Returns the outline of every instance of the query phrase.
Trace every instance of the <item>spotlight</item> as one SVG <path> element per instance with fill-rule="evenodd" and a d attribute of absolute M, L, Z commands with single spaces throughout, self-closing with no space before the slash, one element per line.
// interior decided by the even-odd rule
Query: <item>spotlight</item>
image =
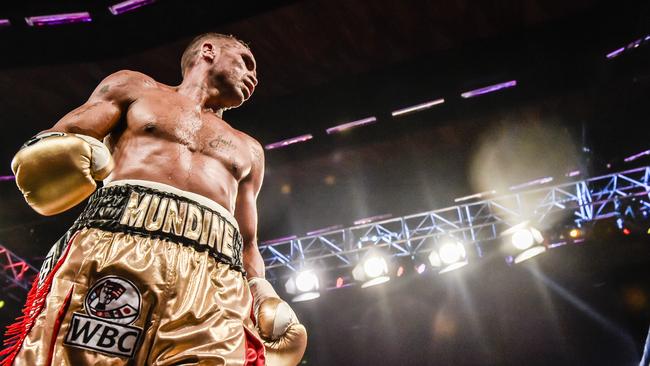
<path fill-rule="evenodd" d="M 546 251 L 546 247 L 543 245 L 544 239 L 540 231 L 532 226 L 528 221 L 525 221 L 508 229 L 502 233 L 502 236 L 509 236 L 513 247 L 520 252 L 514 258 L 514 263 L 517 264 L 536 256 Z"/>
<path fill-rule="evenodd" d="M 576 228 L 574 228 L 569 231 L 569 236 L 574 239 L 578 238 L 583 235 L 582 234 L 581 230 Z"/>
<path fill-rule="evenodd" d="M 520 250 L 525 250 L 529 248 L 533 245 L 535 241 L 533 235 L 531 231 L 527 229 L 520 229 L 513 233 L 511 240 L 514 247 Z"/>
<path fill-rule="evenodd" d="M 383 255 L 378 251 L 371 250 L 363 257 L 359 264 L 357 264 L 353 270 L 353 276 L 355 280 L 362 282 L 361 288 L 364 288 L 384 283 L 390 280 L 388 273 L 388 263 L 384 255 Z"/>
<path fill-rule="evenodd" d="M 297 290 L 303 292 L 307 292 L 317 290 L 319 282 L 317 276 L 311 271 L 303 271 L 298 274 L 295 281 Z"/>
<path fill-rule="evenodd" d="M 415 268 L 417 273 L 420 274 L 421 274 L 425 271 L 426 267 L 427 266 L 423 263 L 421 264 L 420 264 Z"/>
<path fill-rule="evenodd" d="M 439 269 L 439 273 L 443 273 L 458 269 L 466 265 L 467 265 L 467 254 L 463 244 L 453 239 L 445 239 L 440 242 L 434 244 L 433 249 L 428 258 L 431 265 L 435 268 Z"/>
<path fill-rule="evenodd" d="M 292 302 L 298 302 L 310 300 L 320 297 L 319 286 L 319 278 L 313 270 L 303 270 L 293 275 L 285 284 L 285 289 L 290 295 L 294 295 Z"/>
<path fill-rule="evenodd" d="M 5 304 L 6 304 L 4 300 L 0 300 L 0 309 L 4 308 Z"/>

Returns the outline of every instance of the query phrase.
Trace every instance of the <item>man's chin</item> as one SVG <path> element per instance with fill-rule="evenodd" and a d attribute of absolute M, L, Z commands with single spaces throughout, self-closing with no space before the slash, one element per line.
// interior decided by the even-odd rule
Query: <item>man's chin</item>
<path fill-rule="evenodd" d="M 227 110 L 234 109 L 242 105 L 245 101 L 242 97 L 241 99 L 230 101 L 227 104 L 226 102 L 222 108 L 223 111 Z"/>

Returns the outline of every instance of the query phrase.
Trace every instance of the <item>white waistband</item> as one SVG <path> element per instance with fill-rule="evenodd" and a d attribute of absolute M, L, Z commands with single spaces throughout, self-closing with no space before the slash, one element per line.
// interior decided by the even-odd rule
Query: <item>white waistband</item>
<path fill-rule="evenodd" d="M 204 206 L 217 212 L 239 230 L 238 223 L 234 217 L 226 208 L 214 201 L 201 195 L 191 192 L 185 191 L 169 185 L 157 182 L 142 180 L 127 179 L 123 180 L 119 180 L 111 182 L 105 185 L 106 187 L 124 185 L 134 185 L 146 187 L 157 190 L 174 194 L 194 201 Z"/>

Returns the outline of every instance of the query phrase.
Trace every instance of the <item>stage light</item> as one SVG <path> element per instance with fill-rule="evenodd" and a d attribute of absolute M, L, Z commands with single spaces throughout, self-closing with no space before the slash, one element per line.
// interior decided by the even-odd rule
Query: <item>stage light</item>
<path fill-rule="evenodd" d="M 426 265 L 423 263 L 416 266 L 416 271 L 418 274 L 422 274 L 425 270 L 426 269 Z"/>
<path fill-rule="evenodd" d="M 289 279 L 285 284 L 285 290 L 291 295 L 295 295 L 292 299 L 293 302 L 300 302 L 314 299 L 320 297 L 319 286 L 319 278 L 313 270 L 303 270 L 296 273 L 292 276 Z"/>
<path fill-rule="evenodd" d="M 126 0 L 128 1 L 121 2 L 113 5 L 108 8 L 110 12 L 114 15 L 119 15 L 136 9 L 149 4 L 155 2 L 155 0 Z"/>
<path fill-rule="evenodd" d="M 569 231 L 569 236 L 574 239 L 579 238 L 582 234 L 581 230 L 576 228 L 574 228 Z"/>
<path fill-rule="evenodd" d="M 452 271 L 461 268 L 468 264 L 467 259 L 467 254 L 464 245 L 460 242 L 453 239 L 444 239 L 433 244 L 433 249 L 428 258 L 430 263 L 434 268 L 438 269 L 440 274 Z"/>
<path fill-rule="evenodd" d="M 378 277 L 387 271 L 387 265 L 385 259 L 381 257 L 371 257 L 366 259 L 363 266 L 366 275 L 371 278 Z"/>
<path fill-rule="evenodd" d="M 5 27 L 7 27 L 11 25 L 11 23 L 9 19 L 0 19 L 0 28 Z"/>
<path fill-rule="evenodd" d="M 463 98 L 469 98 L 493 92 L 499 90 L 513 87 L 517 85 L 517 80 L 511 80 L 511 81 L 500 83 L 473 90 L 462 93 L 461 96 Z"/>
<path fill-rule="evenodd" d="M 532 226 L 528 221 L 525 221 L 508 229 L 502 233 L 502 236 L 507 237 L 509 236 L 513 248 L 519 252 L 514 258 L 514 264 L 520 263 L 533 257 L 545 252 L 547 248 L 543 245 L 544 239 L 540 231 Z"/>
<path fill-rule="evenodd" d="M 343 287 L 344 283 L 344 279 L 342 277 L 338 277 L 335 284 L 336 288 L 340 288 Z"/>
<path fill-rule="evenodd" d="M 607 59 L 611 59 L 615 57 L 616 57 L 622 53 L 625 49 L 624 47 L 621 47 L 607 54 L 606 57 Z"/>
<path fill-rule="evenodd" d="M 525 250 L 533 246 L 534 242 L 533 234 L 530 230 L 526 229 L 521 229 L 513 233 L 511 240 L 514 247 L 520 250 Z"/>
<path fill-rule="evenodd" d="M 444 103 L 446 101 L 441 98 L 435 100 L 423 103 L 408 107 L 404 108 L 391 112 L 391 116 L 395 117 L 412 113 L 428 109 L 436 105 Z"/>
<path fill-rule="evenodd" d="M 376 117 L 370 117 L 346 123 L 332 127 L 326 129 L 326 134 L 330 134 L 342 132 L 353 128 L 363 126 L 374 123 L 377 121 Z"/>
<path fill-rule="evenodd" d="M 4 300 L 0 300 L 0 309 L 4 308 L 5 304 L 6 304 Z"/>
<path fill-rule="evenodd" d="M 311 291 L 318 288 L 318 277 L 311 271 L 304 271 L 299 273 L 296 277 L 296 287 L 299 291 L 304 292 Z"/>
<path fill-rule="evenodd" d="M 630 235 L 631 233 L 630 229 L 626 228 L 622 228 L 624 229 L 622 230 L 624 235 Z"/>
<path fill-rule="evenodd" d="M 379 250 L 370 250 L 355 267 L 353 270 L 353 275 L 354 279 L 362 283 L 361 287 L 364 288 L 384 283 L 390 280 L 388 273 L 388 263 L 384 255 Z"/>
<path fill-rule="evenodd" d="M 91 22 L 92 18 L 88 12 L 80 12 L 76 13 L 56 14 L 49 15 L 35 16 L 25 18 L 26 23 L 30 26 L 48 26 L 55 25 L 76 23 L 85 22 Z"/>
<path fill-rule="evenodd" d="M 297 143 L 298 143 L 310 140 L 313 138 L 313 135 L 309 134 L 299 136 L 279 141 L 274 143 L 268 144 L 265 147 L 266 150 L 271 150 L 280 148 Z"/>
<path fill-rule="evenodd" d="M 439 250 L 440 259 L 441 259 L 443 263 L 447 264 L 451 264 L 457 262 L 461 259 L 465 257 L 465 251 L 463 246 L 460 243 L 449 242 L 442 244 Z"/>
<path fill-rule="evenodd" d="M 625 158 L 624 161 L 626 162 L 630 162 L 640 158 L 644 156 L 650 155 L 650 149 L 649 149 Z"/>
<path fill-rule="evenodd" d="M 540 178 L 536 179 L 520 184 L 512 186 L 508 189 L 512 190 L 516 190 L 524 188 L 526 188 L 537 185 L 543 185 L 551 182 L 555 179 L 552 177 L 542 177 L 544 178 Z"/>

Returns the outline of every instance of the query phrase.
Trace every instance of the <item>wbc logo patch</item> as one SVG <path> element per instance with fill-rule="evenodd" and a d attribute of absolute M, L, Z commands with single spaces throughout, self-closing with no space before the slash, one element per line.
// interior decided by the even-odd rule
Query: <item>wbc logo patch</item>
<path fill-rule="evenodd" d="M 107 276 L 97 281 L 90 289 L 86 295 L 84 305 L 86 313 L 74 313 L 70 322 L 70 326 L 64 341 L 66 345 L 87 349 L 111 355 L 131 358 L 134 354 L 143 328 L 131 326 L 138 318 L 141 308 L 141 294 L 135 285 L 130 281 L 117 276 Z"/>

